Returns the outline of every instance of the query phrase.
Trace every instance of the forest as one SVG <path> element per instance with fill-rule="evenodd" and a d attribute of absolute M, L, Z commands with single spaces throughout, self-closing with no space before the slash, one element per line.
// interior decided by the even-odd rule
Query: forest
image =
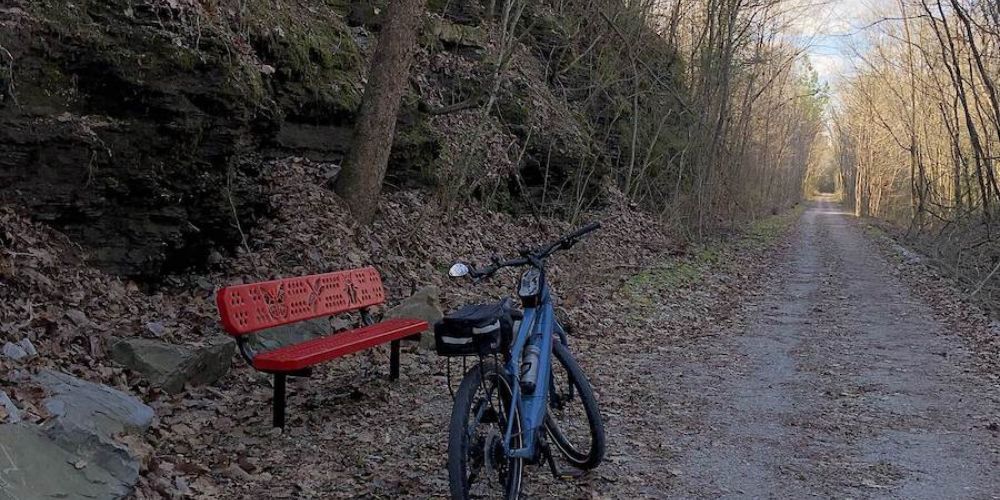
<path fill-rule="evenodd" d="M 982 294 L 985 303 L 995 302 L 994 276 L 1000 263 L 995 247 L 995 222 L 998 191 L 996 179 L 997 149 L 1000 139 L 1000 94 L 997 89 L 1000 72 L 1000 7 L 994 2 L 969 2 L 956 0 L 945 2 L 903 2 L 886 7 L 883 16 L 900 22 L 885 22 L 869 32 L 857 50 L 858 70 L 844 85 L 841 104 L 832 113 L 833 142 L 830 146 L 846 195 L 856 214 L 884 219 L 915 240 L 948 272 L 964 281 L 972 295 Z"/>
<path fill-rule="evenodd" d="M 764 498 L 986 498 L 1000 489 L 1000 318 L 1000 182 L 1000 6 L 982 0 L 0 0 L 0 498 Z"/>

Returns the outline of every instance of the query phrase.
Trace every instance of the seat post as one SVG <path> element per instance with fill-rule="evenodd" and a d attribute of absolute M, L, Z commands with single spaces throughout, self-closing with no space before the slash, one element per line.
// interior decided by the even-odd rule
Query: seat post
<path fill-rule="evenodd" d="M 274 380 L 273 409 L 273 426 L 283 428 L 285 421 L 286 391 L 286 374 L 282 373 L 274 373 Z"/>
<path fill-rule="evenodd" d="M 396 380 L 399 378 L 400 348 L 400 339 L 390 341 L 390 380 Z"/>

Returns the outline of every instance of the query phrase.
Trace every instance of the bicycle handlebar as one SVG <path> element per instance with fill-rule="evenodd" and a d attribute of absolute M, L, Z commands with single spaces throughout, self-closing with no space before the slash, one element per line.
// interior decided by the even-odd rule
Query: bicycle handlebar
<path fill-rule="evenodd" d="M 580 238 L 600 228 L 600 222 L 594 222 L 578 229 L 560 238 L 551 244 L 539 247 L 533 250 L 526 249 L 521 251 L 521 258 L 500 262 L 495 261 L 491 266 L 478 270 L 470 266 L 469 275 L 476 280 L 488 277 L 505 267 L 518 267 L 539 262 L 561 249 L 569 249 L 578 242 Z"/>
<path fill-rule="evenodd" d="M 587 225 L 570 234 L 563 237 L 564 240 L 571 239 L 578 239 L 583 236 L 600 228 L 601 226 L 600 222 L 594 222 Z"/>

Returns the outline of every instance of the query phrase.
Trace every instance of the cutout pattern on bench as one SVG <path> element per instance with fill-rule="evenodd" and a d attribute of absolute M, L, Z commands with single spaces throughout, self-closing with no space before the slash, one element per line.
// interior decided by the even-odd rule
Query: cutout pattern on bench
<path fill-rule="evenodd" d="M 224 329 L 231 335 L 241 335 L 272 327 L 355 310 L 383 303 L 385 299 L 380 276 L 375 268 L 366 268 L 242 285 L 229 286 L 220 290 L 216 298 Z"/>

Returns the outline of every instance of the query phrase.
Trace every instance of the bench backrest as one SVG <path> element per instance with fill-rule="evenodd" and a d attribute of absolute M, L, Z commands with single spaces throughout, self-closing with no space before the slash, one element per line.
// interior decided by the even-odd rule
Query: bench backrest
<path fill-rule="evenodd" d="M 231 335 L 237 336 L 268 328 L 364 308 L 383 303 L 385 298 L 379 273 L 372 267 L 263 282 L 224 287 L 217 292 L 216 301 L 224 329 Z"/>

